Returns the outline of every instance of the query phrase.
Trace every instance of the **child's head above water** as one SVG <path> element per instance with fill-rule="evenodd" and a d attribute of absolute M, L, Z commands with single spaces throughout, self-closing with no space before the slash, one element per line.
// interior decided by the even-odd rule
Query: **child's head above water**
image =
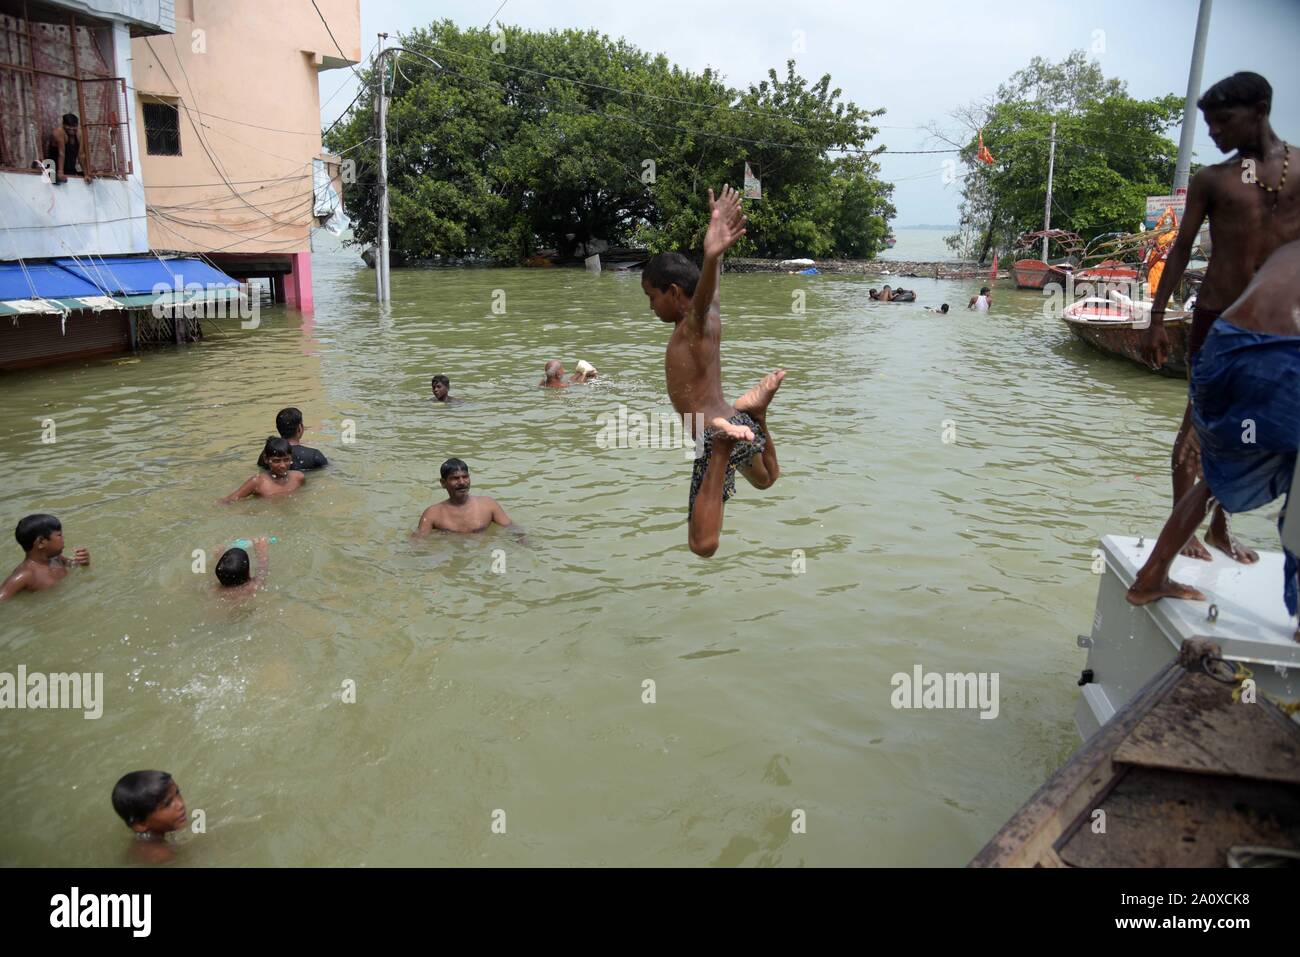
<path fill-rule="evenodd" d="M 24 552 L 30 554 L 40 541 L 45 556 L 51 557 L 59 555 L 63 549 L 63 540 L 61 523 L 55 516 L 47 514 L 34 514 L 25 517 L 19 521 L 15 529 L 15 539 Z"/>
<path fill-rule="evenodd" d="M 218 580 L 223 587 L 236 587 L 247 583 L 251 579 L 250 560 L 247 551 L 241 547 L 232 547 L 224 552 L 216 564 L 215 573 Z"/>
<path fill-rule="evenodd" d="M 440 374 L 432 376 L 431 383 L 431 387 L 434 397 L 440 401 L 445 399 L 449 391 L 449 379 L 446 375 Z"/>
<path fill-rule="evenodd" d="M 676 251 L 654 255 L 645 265 L 642 272 L 642 288 L 650 299 L 652 310 L 659 319 L 668 322 L 676 322 L 685 317 L 700 276 L 699 267 L 687 257 Z"/>
<path fill-rule="evenodd" d="M 292 467 L 293 457 L 292 447 L 287 438 L 271 436 L 267 438 L 261 459 L 274 476 L 280 477 L 287 474 Z"/>
<path fill-rule="evenodd" d="M 138 834 L 148 834 L 158 837 L 182 828 L 188 821 L 186 810 L 179 788 L 169 773 L 153 770 L 130 772 L 121 778 L 114 787 L 111 798 L 114 809 L 130 829 Z"/>

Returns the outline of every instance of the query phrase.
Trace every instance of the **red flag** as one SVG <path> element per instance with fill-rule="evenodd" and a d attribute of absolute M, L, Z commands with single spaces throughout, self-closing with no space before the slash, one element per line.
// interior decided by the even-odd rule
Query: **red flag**
<path fill-rule="evenodd" d="M 990 277 L 989 276 L 990 281 L 996 281 L 998 273 L 998 254 L 995 249 Z"/>
<path fill-rule="evenodd" d="M 994 157 L 984 144 L 981 130 L 979 134 L 979 141 L 976 159 L 992 166 L 995 162 Z"/>

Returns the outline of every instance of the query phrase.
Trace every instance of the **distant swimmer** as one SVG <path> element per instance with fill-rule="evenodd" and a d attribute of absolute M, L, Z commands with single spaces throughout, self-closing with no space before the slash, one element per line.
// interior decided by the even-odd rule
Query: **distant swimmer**
<path fill-rule="evenodd" d="M 278 434 L 289 443 L 293 459 L 292 468 L 303 472 L 326 467 L 328 462 L 325 456 L 318 450 L 301 444 L 301 439 L 305 431 L 302 412 L 293 406 L 280 410 L 276 417 L 276 427 Z M 267 468 L 264 456 L 259 456 L 257 466 L 262 469 Z"/>
<path fill-rule="evenodd" d="M 988 311 L 992 303 L 992 299 L 989 287 L 985 286 L 980 289 L 979 295 L 971 298 L 967 309 L 973 309 L 977 311 Z"/>
<path fill-rule="evenodd" d="M 755 488 L 766 489 L 778 479 L 779 471 L 774 444 L 765 419 L 768 406 L 785 376 L 784 370 L 773 371 L 731 405 L 723 397 L 720 363 L 721 322 L 719 288 L 723 253 L 746 233 L 739 193 L 725 185 L 718 199 L 709 189 L 711 217 L 703 242 L 703 269 L 678 252 L 654 255 L 643 268 L 642 287 L 657 318 L 674 325 L 666 350 L 667 391 L 676 411 L 695 429 L 702 427 L 703 455 L 695 459 L 688 509 L 688 544 L 693 553 L 705 557 L 713 555 L 719 544 L 725 502 L 735 494 L 735 474 L 738 469 Z"/>
<path fill-rule="evenodd" d="M 305 482 L 306 476 L 304 472 L 292 468 L 293 460 L 292 447 L 284 437 L 268 437 L 259 463 L 265 460 L 269 473 L 259 473 L 250 477 L 234 492 L 219 500 L 217 504 L 229 504 L 239 499 L 252 496 L 265 497 L 275 497 L 297 491 Z"/>
<path fill-rule="evenodd" d="M 945 303 L 938 308 L 927 306 L 924 308 L 928 311 L 932 311 L 937 313 L 946 315 L 949 311 L 949 305 Z"/>
<path fill-rule="evenodd" d="M 564 366 L 559 360 L 551 360 L 546 363 L 544 370 L 544 378 L 539 384 L 540 388 L 559 389 L 569 388 L 570 383 L 564 380 Z"/>
<path fill-rule="evenodd" d="M 41 591 L 56 585 L 66 577 L 69 569 L 75 566 L 87 566 L 91 563 L 88 549 L 83 547 L 75 549 L 72 558 L 63 557 L 64 543 L 61 523 L 55 516 L 47 514 L 33 514 L 20 519 L 15 530 L 15 537 L 19 546 L 26 553 L 24 559 L 0 586 L 0 601 L 7 600 L 21 591 Z"/>
<path fill-rule="evenodd" d="M 1192 422 L 1199 445 L 1204 478 L 1180 499 L 1128 594 L 1130 603 L 1145 604 L 1166 597 L 1205 602 L 1205 594 L 1169 579 L 1171 565 L 1215 501 L 1230 513 L 1255 510 L 1285 495 L 1282 516 L 1286 515 L 1300 444 L 1300 239 L 1274 252 L 1238 299 L 1212 325 L 1196 357 L 1191 388 Z M 1289 550 L 1284 557 L 1284 601 L 1290 615 L 1297 615 L 1300 562 Z"/>
<path fill-rule="evenodd" d="M 457 458 L 449 458 L 440 467 L 440 484 L 447 493 L 447 500 L 429 507 L 423 513 L 413 537 L 423 537 L 435 529 L 460 533 L 472 533 L 485 531 L 493 524 L 511 528 L 522 535 L 522 530 L 513 524 L 501 506 L 491 497 L 469 495 L 471 484 L 468 464 Z"/>
<path fill-rule="evenodd" d="M 438 374 L 432 377 L 431 381 L 432 397 L 433 401 L 444 403 L 449 405 L 454 404 L 458 404 L 463 400 L 449 395 L 449 388 L 450 384 L 449 379 L 446 375 Z"/>

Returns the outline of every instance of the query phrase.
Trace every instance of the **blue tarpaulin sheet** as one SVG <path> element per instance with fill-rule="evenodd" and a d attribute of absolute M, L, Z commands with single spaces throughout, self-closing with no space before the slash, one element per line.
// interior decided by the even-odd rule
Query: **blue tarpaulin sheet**
<path fill-rule="evenodd" d="M 95 257 L 91 259 L 55 259 L 55 263 L 73 275 L 96 284 L 108 295 L 136 295 L 153 293 L 158 285 L 166 286 L 168 290 L 182 289 L 197 284 L 205 288 L 210 285 L 237 286 L 237 281 L 197 259 L 176 259 L 161 261 L 152 257 L 128 257 L 106 258 Z"/>
<path fill-rule="evenodd" d="M 97 257 L 21 263 L 10 262 L 0 263 L 0 301 L 38 298 L 65 299 L 84 297 L 152 294 L 159 285 L 173 291 L 197 284 L 205 288 L 213 286 L 237 287 L 237 281 L 198 259 L 176 259 L 161 261 L 154 257 Z"/>
<path fill-rule="evenodd" d="M 23 264 L 9 262 L 0 264 L 0 301 L 40 298 L 56 299 L 104 295 L 97 286 L 53 263 L 45 262 L 29 262 Z"/>

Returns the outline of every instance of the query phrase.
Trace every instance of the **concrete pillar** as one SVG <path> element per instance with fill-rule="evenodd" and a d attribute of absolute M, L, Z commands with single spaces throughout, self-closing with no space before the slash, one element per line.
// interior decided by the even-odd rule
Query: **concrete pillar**
<path fill-rule="evenodd" d="M 285 290 L 285 300 L 287 305 L 305 312 L 314 311 L 314 303 L 312 291 L 311 258 L 310 250 L 291 254 L 291 271 L 282 277 Z"/>

